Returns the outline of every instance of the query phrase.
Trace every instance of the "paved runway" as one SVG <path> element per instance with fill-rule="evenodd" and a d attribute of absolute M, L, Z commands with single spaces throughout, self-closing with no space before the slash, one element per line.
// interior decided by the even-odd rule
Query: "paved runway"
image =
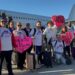
<path fill-rule="evenodd" d="M 75 75 L 75 61 L 73 61 L 72 65 L 61 65 L 57 66 L 57 65 L 52 68 L 47 68 L 43 67 L 34 71 L 30 71 L 22 70 L 18 70 L 14 68 L 13 70 L 15 75 Z M 1 71 L 4 73 L 1 75 L 7 75 L 7 71 L 5 70 Z"/>

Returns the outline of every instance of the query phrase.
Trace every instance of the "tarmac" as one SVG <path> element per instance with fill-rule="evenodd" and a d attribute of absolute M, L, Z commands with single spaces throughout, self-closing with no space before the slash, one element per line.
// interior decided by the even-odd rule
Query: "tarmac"
<path fill-rule="evenodd" d="M 32 70 L 34 71 L 23 69 L 25 70 L 18 70 L 16 67 L 16 65 L 13 65 L 13 69 L 14 75 L 75 75 L 75 61 L 74 59 L 71 65 L 61 64 L 63 65 L 54 65 L 53 68 L 50 68 L 42 67 L 39 69 L 38 69 Z M 9 75 L 6 73 L 8 73 L 6 69 L 3 69 L 2 74 L 3 75 Z"/>

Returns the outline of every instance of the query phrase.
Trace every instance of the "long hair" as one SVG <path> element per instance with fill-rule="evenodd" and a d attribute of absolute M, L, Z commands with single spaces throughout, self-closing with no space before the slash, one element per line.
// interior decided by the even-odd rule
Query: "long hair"
<path fill-rule="evenodd" d="M 66 30 L 64 32 L 63 29 L 61 33 L 64 33 L 68 31 L 67 26 L 62 27 Z"/>

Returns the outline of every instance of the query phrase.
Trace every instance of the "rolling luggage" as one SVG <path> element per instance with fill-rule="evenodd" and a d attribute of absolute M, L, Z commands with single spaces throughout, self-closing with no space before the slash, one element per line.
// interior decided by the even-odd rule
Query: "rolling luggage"
<path fill-rule="evenodd" d="M 52 67 L 52 61 L 51 52 L 49 51 L 44 51 L 43 56 L 44 65 L 47 67 Z"/>

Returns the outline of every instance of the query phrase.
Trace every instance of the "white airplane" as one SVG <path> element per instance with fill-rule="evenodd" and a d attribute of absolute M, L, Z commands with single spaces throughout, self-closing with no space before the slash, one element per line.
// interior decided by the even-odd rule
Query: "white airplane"
<path fill-rule="evenodd" d="M 15 24 L 17 23 L 15 22 L 21 22 L 24 28 L 26 23 L 30 23 L 31 27 L 35 27 L 35 24 L 38 20 L 42 22 L 42 26 L 46 26 L 48 21 L 50 20 L 50 17 L 43 16 L 31 14 L 25 13 L 16 12 L 12 11 L 4 10 L 0 10 L 0 14 L 5 13 L 7 17 L 12 16 L 12 18 Z"/>

